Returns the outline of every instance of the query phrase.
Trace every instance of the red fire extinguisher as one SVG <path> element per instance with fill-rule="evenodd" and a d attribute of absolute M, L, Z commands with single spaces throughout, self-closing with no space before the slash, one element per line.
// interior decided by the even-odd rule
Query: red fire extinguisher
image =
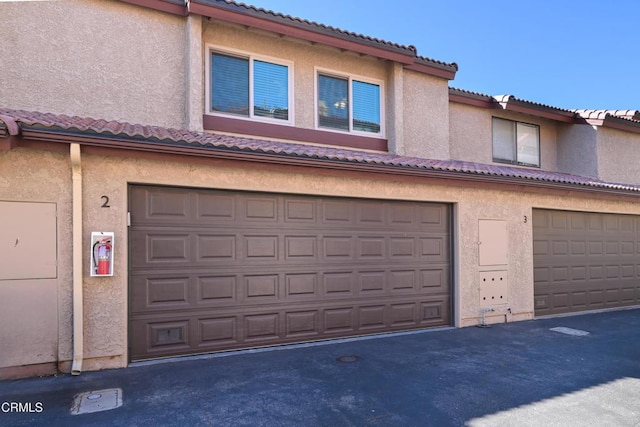
<path fill-rule="evenodd" d="M 108 275 L 110 272 L 111 252 L 112 248 L 110 239 L 104 239 L 95 242 L 93 246 L 93 257 L 95 269 L 97 275 Z"/>

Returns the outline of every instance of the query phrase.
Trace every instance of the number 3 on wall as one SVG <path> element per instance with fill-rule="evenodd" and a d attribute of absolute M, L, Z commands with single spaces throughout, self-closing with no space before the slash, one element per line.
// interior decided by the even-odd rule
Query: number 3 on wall
<path fill-rule="evenodd" d="M 526 223 L 524 224 L 528 223 L 528 217 L 526 214 L 523 218 L 523 223 Z"/>
<path fill-rule="evenodd" d="M 103 200 L 103 204 L 100 206 L 103 208 L 110 208 L 109 201 L 109 197 L 105 195 L 104 195 L 100 197 Z"/>

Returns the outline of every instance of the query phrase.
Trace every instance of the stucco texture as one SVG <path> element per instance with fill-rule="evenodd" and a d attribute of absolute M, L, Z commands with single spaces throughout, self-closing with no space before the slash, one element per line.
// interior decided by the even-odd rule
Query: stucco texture
<path fill-rule="evenodd" d="M 447 80 L 411 71 L 405 70 L 402 88 L 403 98 L 403 142 L 404 150 L 403 155 L 436 159 L 450 159 L 449 138 L 449 126 L 448 91 Z"/>
<path fill-rule="evenodd" d="M 2 80 L 0 87 L 0 104 L 13 108 L 60 113 L 172 127 L 182 127 L 185 120 L 185 19 L 133 6 L 117 1 L 94 0 L 88 1 L 62 0 L 47 2 L 0 2 L 0 14 L 3 23 L 0 27 L 0 72 Z"/>
<path fill-rule="evenodd" d="M 0 348 L 0 367 L 25 365 L 55 362 L 71 358 L 71 227 L 71 175 L 68 157 L 65 153 L 42 152 L 28 149 L 17 148 L 8 152 L 0 152 L 0 200 L 11 202 L 43 202 L 55 204 L 57 213 L 56 229 L 57 239 L 57 277 L 52 279 L 40 279 L 13 281 L 0 281 Z M 33 259 L 24 259 L 27 265 L 38 261 Z"/>
<path fill-rule="evenodd" d="M 558 124 L 558 167 L 560 171 L 585 176 L 596 178 L 598 177 L 598 156 L 597 137 L 598 129 L 590 125 L 584 124 Z"/>
<path fill-rule="evenodd" d="M 212 20 L 203 23 L 203 36 L 205 48 L 205 61 L 209 60 L 208 47 L 221 50 L 239 51 L 246 54 L 251 54 L 283 61 L 290 61 L 293 65 L 293 81 L 294 105 L 289 108 L 294 113 L 294 126 L 309 129 L 315 129 L 315 91 L 316 67 L 323 70 L 331 71 L 348 76 L 372 79 L 383 82 L 382 90 L 386 92 L 387 66 L 385 62 L 368 56 L 362 57 L 356 54 L 321 45 L 316 45 L 257 30 L 248 30 L 244 27 L 227 24 Z M 207 81 L 205 87 L 209 87 Z"/>
<path fill-rule="evenodd" d="M 512 190 L 484 189 L 437 185 L 425 180 L 405 180 L 386 175 L 333 174 L 301 168 L 277 170 L 272 167 L 236 163 L 214 162 L 199 164 L 138 159 L 104 158 L 89 155 L 82 157 L 85 183 L 85 229 L 104 228 L 115 231 L 119 240 L 116 264 L 116 275 L 112 278 L 88 279 L 87 309 L 91 314 L 87 319 L 87 345 L 92 356 L 98 357 L 106 353 L 115 354 L 126 347 L 127 288 L 126 267 L 126 203 L 127 183 L 139 183 L 318 195 L 442 202 L 454 203 L 456 212 L 454 236 L 456 266 L 455 281 L 457 306 L 454 313 L 455 325 L 462 326 L 478 324 L 480 316 L 478 246 L 478 220 L 483 219 L 499 219 L 507 221 L 508 245 L 509 304 L 501 311 L 497 309 L 490 321 L 518 320 L 533 318 L 533 268 L 531 214 L 534 207 L 605 212 L 640 213 L 640 206 L 636 204 L 567 196 L 566 194 L 546 195 Z M 112 207 L 107 210 L 99 207 L 102 194 L 110 197 Z"/>
<path fill-rule="evenodd" d="M 540 153 L 541 169 L 549 171 L 558 171 L 558 148 L 556 122 L 513 112 L 496 110 L 477 107 L 451 102 L 449 106 L 450 133 L 449 137 L 451 155 L 452 159 L 489 164 L 493 163 L 492 140 L 492 118 L 497 117 L 515 121 L 538 125 L 540 133 Z"/>
<path fill-rule="evenodd" d="M 480 219 L 497 219 L 506 221 L 508 234 L 508 303 L 489 316 L 488 322 L 512 321 L 533 318 L 533 268 L 531 214 L 533 208 L 544 208 L 640 214 L 640 206 L 634 201 L 627 202 L 579 197 L 566 193 L 549 194 L 524 192 L 519 189 L 493 188 L 445 185 L 424 179 L 401 178 L 388 175 L 319 171 L 307 168 L 270 166 L 235 162 L 161 157 L 154 159 L 82 154 L 83 187 L 83 264 L 87 269 L 91 231 L 115 231 L 115 260 L 113 277 L 89 277 L 88 270 L 84 271 L 84 286 L 85 370 L 120 367 L 127 365 L 128 294 L 127 193 L 130 183 L 333 196 L 342 196 L 381 199 L 445 202 L 454 205 L 453 237 L 454 247 L 454 323 L 458 326 L 476 325 L 481 316 L 478 250 L 478 223 Z M 7 200 L 27 200 L 57 202 L 59 207 L 58 229 L 59 251 L 58 303 L 60 307 L 59 326 L 60 362 L 71 359 L 71 278 L 70 203 L 71 187 L 68 155 L 19 148 L 0 155 L 0 168 L 12 171 L 3 175 L 0 187 L 0 198 Z M 109 197 L 109 208 L 104 208 L 102 196 Z"/>
<path fill-rule="evenodd" d="M 635 184 L 640 184 L 640 134 L 625 132 L 619 130 L 602 127 L 598 129 L 597 141 L 598 165 L 600 179 L 612 182 Z"/>

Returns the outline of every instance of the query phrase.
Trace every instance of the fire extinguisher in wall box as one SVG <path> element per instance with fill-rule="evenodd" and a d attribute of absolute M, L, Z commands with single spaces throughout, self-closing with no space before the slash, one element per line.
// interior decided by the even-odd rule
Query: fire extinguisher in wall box
<path fill-rule="evenodd" d="M 114 235 L 114 232 L 91 232 L 91 253 L 90 257 L 91 261 L 90 272 L 90 276 L 113 276 Z"/>

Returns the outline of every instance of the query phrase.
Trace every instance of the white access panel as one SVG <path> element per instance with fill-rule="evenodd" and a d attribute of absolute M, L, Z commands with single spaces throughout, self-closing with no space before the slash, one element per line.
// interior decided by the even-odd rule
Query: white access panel
<path fill-rule="evenodd" d="M 506 270 L 499 270 L 497 271 L 486 271 L 480 272 L 480 281 L 479 285 L 480 291 L 480 303 L 481 307 L 494 306 L 508 303 L 508 291 L 509 287 L 508 282 L 508 274 Z"/>
<path fill-rule="evenodd" d="M 57 254 L 56 203 L 14 202 L 0 201 L 0 280 L 49 279 L 57 277 Z"/>
<path fill-rule="evenodd" d="M 481 219 L 479 222 L 479 266 L 495 266 L 508 264 L 508 246 L 507 221 L 503 220 L 489 220 Z"/>

